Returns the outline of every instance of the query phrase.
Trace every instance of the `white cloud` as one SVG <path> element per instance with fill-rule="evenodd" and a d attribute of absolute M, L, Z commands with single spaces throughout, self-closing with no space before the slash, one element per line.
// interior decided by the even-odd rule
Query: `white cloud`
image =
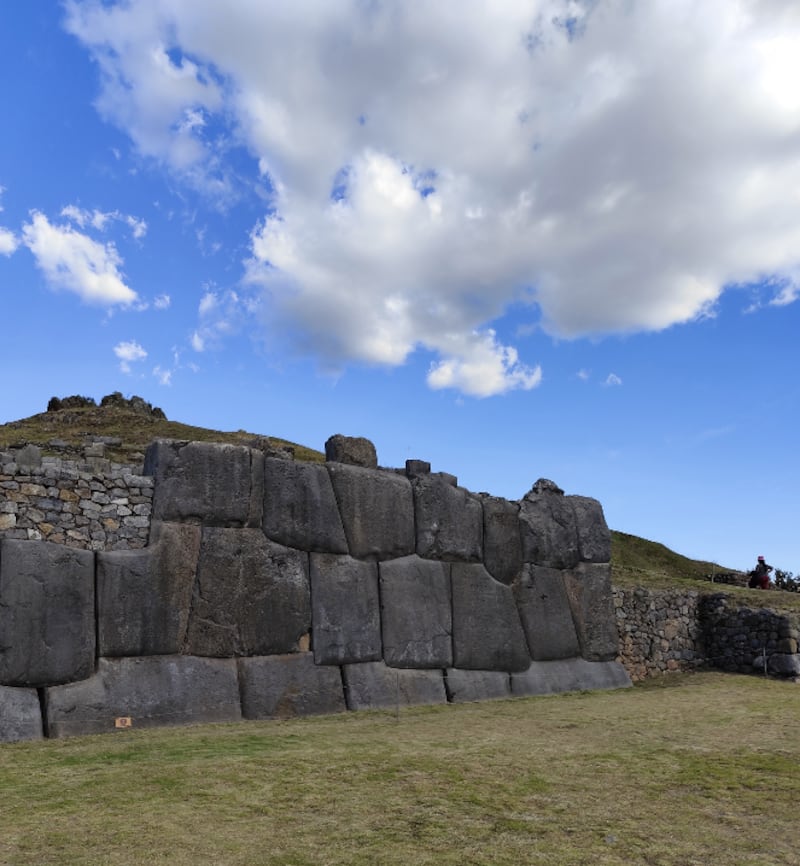
<path fill-rule="evenodd" d="M 128 133 L 139 151 L 218 195 L 229 185 L 233 167 L 224 158 L 230 143 L 241 143 L 253 157 L 253 184 L 266 177 L 275 191 L 268 211 L 252 233 L 248 279 L 263 289 L 274 328 L 299 335 L 300 348 L 334 360 L 398 365 L 420 347 L 439 355 L 428 382 L 480 394 L 530 387 L 536 369 L 523 366 L 512 347 L 498 345 L 487 329 L 514 304 L 527 303 L 540 330 L 562 337 L 659 329 L 710 314 L 725 286 L 788 276 L 800 266 L 800 167 L 795 146 L 800 129 L 800 4 L 786 0 L 514 0 L 492 5 L 472 0 L 438 0 L 435 4 L 302 1 L 276 5 L 237 0 L 142 0 L 135 4 L 67 3 L 68 27 L 90 48 L 102 72 L 101 113 Z M 793 303 L 799 292 L 789 286 L 773 302 Z"/>
<path fill-rule="evenodd" d="M 196 329 L 193 333 L 190 339 L 190 343 L 195 352 L 202 353 L 206 349 L 205 342 L 201 334 Z"/>
<path fill-rule="evenodd" d="M 156 365 L 153 370 L 153 375 L 158 381 L 161 386 L 170 386 L 172 383 L 172 379 L 173 371 L 165 369 L 158 365 Z"/>
<path fill-rule="evenodd" d="M 604 381 L 603 384 L 606 387 L 613 387 L 622 385 L 622 379 L 617 375 L 611 372 Z"/>
<path fill-rule="evenodd" d="M 74 205 L 69 205 L 62 208 L 61 215 L 82 228 L 89 226 L 100 232 L 105 231 L 111 221 L 120 221 L 127 225 L 131 230 L 134 239 L 139 240 L 147 233 L 147 224 L 145 220 L 129 215 L 123 214 L 117 210 L 108 212 L 101 211 L 97 209 L 91 210 L 84 209 Z"/>
<path fill-rule="evenodd" d="M 19 245 L 19 239 L 12 231 L 0 226 L 0 254 L 8 256 L 12 255 Z"/>
<path fill-rule="evenodd" d="M 121 342 L 114 347 L 114 353 L 120 360 L 120 370 L 125 373 L 129 373 L 132 371 L 131 364 L 145 359 L 148 354 L 138 342 L 133 340 Z"/>
<path fill-rule="evenodd" d="M 164 310 L 168 309 L 171 305 L 171 297 L 167 294 L 161 294 L 156 296 L 153 302 L 154 307 L 158 310 Z"/>
<path fill-rule="evenodd" d="M 122 261 L 113 243 L 100 243 L 68 225 L 51 224 L 44 214 L 34 210 L 31 215 L 31 222 L 22 225 L 23 242 L 32 252 L 40 269 L 51 286 L 75 292 L 86 302 L 109 306 L 118 305 L 129 306 L 138 300 L 137 293 L 125 284 L 120 269 Z"/>

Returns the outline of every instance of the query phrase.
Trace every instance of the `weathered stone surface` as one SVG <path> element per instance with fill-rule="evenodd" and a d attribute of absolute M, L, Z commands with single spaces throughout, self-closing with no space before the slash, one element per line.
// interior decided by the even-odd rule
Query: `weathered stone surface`
<path fill-rule="evenodd" d="M 355 665 L 344 665 L 343 670 L 347 708 L 353 710 L 427 704 L 446 703 L 447 699 L 442 670 L 406 670 L 388 667 L 382 662 L 369 662 Z"/>
<path fill-rule="evenodd" d="M 606 522 L 601 504 L 595 499 L 581 496 L 571 495 L 566 497 L 567 502 L 571 504 L 575 513 L 579 554 L 582 561 L 597 563 L 606 563 L 611 561 L 611 535 Z"/>
<path fill-rule="evenodd" d="M 564 579 L 583 658 L 592 661 L 603 661 L 614 659 L 618 650 L 618 635 L 616 627 L 610 575 L 610 564 L 599 564 L 581 563 L 571 570 L 564 572 Z"/>
<path fill-rule="evenodd" d="M 568 658 L 580 655 L 581 647 L 576 630 L 562 572 L 556 569 L 526 564 L 519 582 L 515 588 L 515 594 L 530 653 L 534 660 L 543 660 Z"/>
<path fill-rule="evenodd" d="M 526 672 L 511 674 L 511 691 L 513 696 L 527 696 L 576 691 L 624 688 L 633 685 L 623 666 L 615 661 L 591 662 L 581 658 L 544 661 L 534 661 Z"/>
<path fill-rule="evenodd" d="M 409 555 L 415 550 L 413 501 L 411 485 L 408 479 L 396 474 L 333 462 L 327 464 L 331 477 L 351 555 L 358 558 L 374 557 L 380 559 L 387 559 Z"/>
<path fill-rule="evenodd" d="M 324 465 L 271 458 L 266 458 L 264 462 L 264 489 L 263 530 L 270 539 L 286 546 L 311 551 L 338 553 L 348 553 L 347 542 L 329 473 Z"/>
<path fill-rule="evenodd" d="M 775 653 L 768 657 L 768 671 L 773 674 L 784 676 L 800 676 L 800 655 L 796 654 Z"/>
<path fill-rule="evenodd" d="M 94 553 L 45 542 L 5 539 L 0 542 L 0 685 L 38 686 L 82 679 L 93 673 L 95 660 L 94 593 Z"/>
<path fill-rule="evenodd" d="M 507 672 L 494 671 L 464 670 L 452 668 L 446 670 L 445 682 L 448 700 L 453 703 L 509 698 L 510 694 L 510 678 Z"/>
<path fill-rule="evenodd" d="M 311 653 L 239 659 L 243 717 L 249 719 L 282 718 L 342 712 L 346 710 L 341 672 L 337 666 L 316 666 Z"/>
<path fill-rule="evenodd" d="M 136 658 L 100 659 L 97 674 L 86 681 L 46 689 L 45 701 L 49 737 L 59 737 L 115 731 L 115 719 L 122 717 L 131 718 L 133 728 L 184 724 L 239 721 L 241 713 L 236 661 L 232 659 L 212 659 L 187 656 L 153 656 Z"/>
<path fill-rule="evenodd" d="M 142 550 L 97 553 L 98 629 L 99 655 L 104 656 L 125 656 L 175 654 L 181 651 L 186 634 L 200 547 L 201 527 L 196 525 L 155 522 L 152 528 L 150 546 Z"/>
<path fill-rule="evenodd" d="M 511 588 L 493 579 L 482 564 L 452 563 L 451 567 L 452 605 L 453 664 L 456 668 L 499 671 L 526 670 L 531 659 Z"/>
<path fill-rule="evenodd" d="M 413 484 L 416 525 L 416 553 L 424 558 L 471 562 L 481 560 L 483 545 L 483 513 L 480 500 L 465 489 L 452 486 L 436 475 L 415 477 Z"/>
<path fill-rule="evenodd" d="M 559 489 L 550 482 L 540 480 L 524 498 L 520 505 L 520 524 L 523 558 L 525 562 L 555 568 L 570 568 L 580 561 L 575 509 Z"/>
<path fill-rule="evenodd" d="M 410 479 L 418 476 L 429 475 L 431 470 L 431 466 L 429 462 L 416 459 L 408 459 L 405 464 L 405 470 L 406 474 Z"/>
<path fill-rule="evenodd" d="M 145 458 L 145 473 L 154 476 L 156 482 L 152 517 L 164 521 L 191 521 L 218 526 L 260 526 L 263 495 L 263 453 L 241 446 L 196 442 L 186 443 L 167 440 L 157 440 L 148 447 Z"/>
<path fill-rule="evenodd" d="M 348 556 L 312 553 L 310 559 L 311 594 L 313 609 L 313 651 L 316 664 L 321 665 L 352 663 L 379 660 L 382 654 L 378 568 L 375 563 L 356 560 Z"/>
<path fill-rule="evenodd" d="M 328 439 L 325 444 L 326 461 L 343 463 L 368 468 L 375 469 L 378 465 L 375 447 L 371 441 L 362 437 L 350 437 L 337 434 Z"/>
<path fill-rule="evenodd" d="M 495 579 L 510 586 L 519 576 L 523 562 L 519 518 L 519 504 L 504 499 L 483 494 L 481 498 L 483 509 L 483 561 L 486 568 Z"/>
<path fill-rule="evenodd" d="M 39 739 L 43 736 L 41 712 L 37 691 L 32 689 L 4 687 L 0 685 L 0 743 Z"/>
<path fill-rule="evenodd" d="M 204 527 L 186 641 L 185 651 L 193 655 L 222 657 L 278 654 L 298 651 L 311 626 L 310 591 L 307 554 L 269 541 L 260 530 Z"/>
<path fill-rule="evenodd" d="M 379 567 L 382 620 L 383 654 L 386 664 L 392 667 L 411 668 L 445 668 L 453 665 L 452 648 L 452 622 L 449 565 L 412 556 L 380 563 Z"/>
<path fill-rule="evenodd" d="M 40 448 L 32 444 L 27 444 L 16 452 L 16 461 L 19 467 L 26 470 L 35 470 L 40 468 L 42 464 L 42 456 Z"/>

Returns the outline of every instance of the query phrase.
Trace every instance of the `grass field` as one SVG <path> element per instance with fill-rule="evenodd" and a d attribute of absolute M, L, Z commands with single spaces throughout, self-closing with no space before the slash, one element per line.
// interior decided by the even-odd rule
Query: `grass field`
<path fill-rule="evenodd" d="M 800 864 L 800 722 L 800 686 L 717 672 L 669 677 L 628 690 L 333 716 L 300 720 L 124 732 L 120 734 L 0 746 L 0 864 L 270 864 L 292 866 L 339 864 L 640 864 L 671 866 L 746 864 Z"/>

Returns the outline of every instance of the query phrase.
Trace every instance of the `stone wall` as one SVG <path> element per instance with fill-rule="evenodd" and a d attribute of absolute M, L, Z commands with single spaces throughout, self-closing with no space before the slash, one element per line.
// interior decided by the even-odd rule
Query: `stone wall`
<path fill-rule="evenodd" d="M 44 540 L 74 548 L 97 551 L 144 548 L 148 542 L 154 480 L 141 474 L 141 467 L 113 464 L 104 459 L 104 442 L 93 442 L 84 449 L 83 460 L 74 460 L 57 457 L 42 457 L 40 450 L 34 446 L 0 453 L 0 538 L 28 540 Z"/>
<path fill-rule="evenodd" d="M 746 607 L 730 594 L 715 592 L 704 593 L 693 590 L 653 590 L 641 588 L 613 588 L 613 595 L 619 642 L 619 659 L 634 681 L 671 672 L 691 670 L 704 666 L 739 672 L 762 672 L 782 676 L 800 676 L 800 656 L 798 652 L 800 618 L 766 609 Z"/>
<path fill-rule="evenodd" d="M 610 535 L 598 501 L 570 495 L 541 479 L 519 503 L 469 492 L 447 473 L 433 473 L 425 461 L 409 461 L 403 470 L 378 469 L 374 450 L 364 441 L 335 436 L 326 444 L 326 464 L 294 462 L 241 446 L 159 441 L 149 447 L 143 473 L 152 484 L 152 522 L 147 547 L 115 550 L 98 537 L 83 550 L 71 544 L 6 536 L 0 545 L 0 741 L 112 730 L 118 727 L 277 717 L 405 704 L 470 700 L 631 685 L 619 661 L 610 579 Z"/>

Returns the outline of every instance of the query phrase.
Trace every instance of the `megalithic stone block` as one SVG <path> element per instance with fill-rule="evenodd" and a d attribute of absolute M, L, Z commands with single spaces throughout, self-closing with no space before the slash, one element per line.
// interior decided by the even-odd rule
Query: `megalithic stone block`
<path fill-rule="evenodd" d="M 453 563 L 451 567 L 453 634 L 453 664 L 455 668 L 506 671 L 527 669 L 531 659 L 511 588 L 493 579 L 481 563 Z"/>
<path fill-rule="evenodd" d="M 173 654 L 180 652 L 185 641 L 200 546 L 201 530 L 199 525 L 153 522 L 149 547 L 139 550 L 101 552 L 97 554 L 98 628 L 99 655 L 104 656 L 127 656 Z"/>
<path fill-rule="evenodd" d="M 567 594 L 562 572 L 556 569 L 526 564 L 519 582 L 515 587 L 515 593 L 522 622 L 532 658 L 536 660 L 548 660 L 574 657 L 581 655 L 581 647 L 573 618 L 573 613 Z"/>
<path fill-rule="evenodd" d="M 4 539 L 0 542 L 0 684 L 18 686 L 39 686 L 83 679 L 93 674 L 95 659 L 95 608 L 94 553 L 47 542 Z"/>
<path fill-rule="evenodd" d="M 146 450 L 144 472 L 154 477 L 153 518 L 157 520 L 197 522 L 215 526 L 252 527 L 261 525 L 263 494 L 263 453 L 243 446 L 197 442 L 190 443 L 156 439 Z"/>
<path fill-rule="evenodd" d="M 457 703 L 507 698 L 510 697 L 510 673 L 497 671 L 466 670 L 450 668 L 445 672 L 445 682 L 448 700 L 453 703 Z"/>
<path fill-rule="evenodd" d="M 349 437 L 338 433 L 328 438 L 325 444 L 325 450 L 326 460 L 330 462 L 339 462 L 374 469 L 378 466 L 376 450 L 374 444 L 369 440 L 363 437 Z"/>
<path fill-rule="evenodd" d="M 452 643 L 452 619 L 449 568 L 448 564 L 422 559 L 415 555 L 380 563 L 379 567 L 384 661 L 391 667 L 412 668 L 444 668 L 453 666 Z"/>
<path fill-rule="evenodd" d="M 382 662 L 368 662 L 363 664 L 345 665 L 343 669 L 347 705 L 349 710 L 359 710 L 402 706 L 446 703 L 447 699 L 442 670 L 414 670 L 390 668 Z"/>
<path fill-rule="evenodd" d="M 263 528 L 266 535 L 272 540 L 283 545 L 309 551 L 344 554 L 348 552 L 347 542 L 329 473 L 324 465 L 271 458 L 266 458 L 264 462 L 264 491 Z"/>
<path fill-rule="evenodd" d="M 350 553 L 353 557 L 387 559 L 406 556 L 414 552 L 414 514 L 411 484 L 408 479 L 393 473 L 332 462 L 327 464 L 342 518 Z"/>
<path fill-rule="evenodd" d="M 247 719 L 286 718 L 319 714 L 332 714 L 342 712 L 346 710 L 341 672 L 338 666 L 316 666 L 310 653 L 239 659 L 243 717 Z"/>
<path fill-rule="evenodd" d="M 579 554 L 582 561 L 596 563 L 608 563 L 611 559 L 611 535 L 604 516 L 602 506 L 598 500 L 588 497 L 571 495 L 564 498 L 572 505 L 575 512 Z"/>
<path fill-rule="evenodd" d="M 184 651 L 191 655 L 223 657 L 279 654 L 299 651 L 311 628 L 310 590 L 307 553 L 282 546 L 268 540 L 260 530 L 204 527 Z"/>
<path fill-rule="evenodd" d="M 314 660 L 319 666 L 380 660 L 382 654 L 380 603 L 378 585 L 378 567 L 376 563 L 359 560 L 346 556 L 312 553 L 310 560 Z"/>
<path fill-rule="evenodd" d="M 418 476 L 413 482 L 416 523 L 416 553 L 423 558 L 470 562 L 481 561 L 483 548 L 483 512 L 480 500 L 465 489 L 450 485 L 438 475 Z"/>
<path fill-rule="evenodd" d="M 483 561 L 486 568 L 495 580 L 510 586 L 519 576 L 523 564 L 519 517 L 519 503 L 483 494 L 481 498 L 483 509 Z"/>
<path fill-rule="evenodd" d="M 123 726 L 129 720 L 133 728 L 205 723 L 238 721 L 242 719 L 236 661 L 232 659 L 214 659 L 185 656 L 153 656 L 133 658 L 100 659 L 97 674 L 85 681 L 46 689 L 45 704 L 49 736 L 56 738 L 114 731 L 123 719 Z"/>
<path fill-rule="evenodd" d="M 574 568 L 564 573 L 565 585 L 581 647 L 581 655 L 586 659 L 592 661 L 604 661 L 614 659 L 618 651 L 618 636 L 612 592 L 609 564 L 581 563 Z"/>
<path fill-rule="evenodd" d="M 520 524 L 523 558 L 524 562 L 555 568 L 571 568 L 580 561 L 576 514 L 572 504 L 552 482 L 540 479 L 520 503 Z"/>
<path fill-rule="evenodd" d="M 0 685 L 0 743 L 17 742 L 17 741 L 41 739 L 43 735 L 42 721 L 40 704 L 37 691 L 33 689 L 5 687 Z"/>
<path fill-rule="evenodd" d="M 622 665 L 616 661 L 592 662 L 582 658 L 531 662 L 530 668 L 524 672 L 511 674 L 511 690 L 513 696 L 529 696 L 551 694 L 574 691 L 614 689 L 632 686 L 630 678 Z"/>

